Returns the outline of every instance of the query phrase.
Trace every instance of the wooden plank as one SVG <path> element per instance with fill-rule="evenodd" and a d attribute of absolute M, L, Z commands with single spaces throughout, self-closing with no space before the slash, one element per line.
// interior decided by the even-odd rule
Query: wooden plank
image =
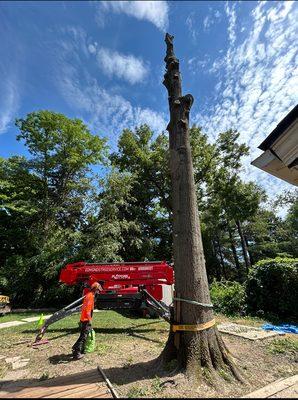
<path fill-rule="evenodd" d="M 12 388 L 5 391 L 0 392 L 0 397 L 10 398 L 13 397 L 23 398 L 38 397 L 56 393 L 65 390 L 83 385 L 95 383 L 104 382 L 97 369 L 92 370 L 84 372 L 65 376 L 61 376 L 56 378 L 52 378 L 46 381 L 38 382 L 31 383 L 25 386 L 19 387 L 15 387 L 13 391 Z"/>
<path fill-rule="evenodd" d="M 74 390 L 78 391 L 79 390 L 84 390 L 84 388 L 89 387 L 90 387 L 90 384 L 91 383 L 85 383 L 83 384 L 75 384 L 67 386 L 64 388 L 58 387 L 54 389 L 58 389 L 53 392 L 54 393 L 48 392 L 43 394 L 41 397 L 53 398 L 57 397 L 58 394 L 61 395 L 64 393 Z M 94 383 L 91 384 L 92 386 Z"/>
<path fill-rule="evenodd" d="M 106 388 L 101 388 L 101 390 L 98 390 L 99 388 L 95 385 L 97 384 L 90 384 L 92 385 L 87 385 L 83 387 L 75 388 L 61 392 L 56 393 L 59 398 L 69 397 L 76 394 L 77 393 L 83 393 L 84 391 L 88 391 L 92 390 L 95 394 L 98 391 L 100 394 L 100 391 L 104 391 L 104 392 L 108 389 L 105 387 Z M 44 397 L 46 397 L 45 395 Z"/>
<path fill-rule="evenodd" d="M 269 384 L 262 388 L 246 395 L 241 398 L 267 398 L 285 389 L 298 383 L 298 374 L 293 376 L 285 379 L 281 379 Z"/>
<path fill-rule="evenodd" d="M 104 398 L 105 397 L 110 393 L 97 393 L 96 389 L 92 388 L 90 388 L 83 391 L 80 391 L 63 395 L 64 396 L 59 396 L 59 393 L 57 397 L 60 398 L 85 398 L 85 396 L 92 395 L 98 395 L 95 397 L 101 397 L 102 394 Z M 112 398 L 112 397 L 111 393 L 108 397 Z"/>
<path fill-rule="evenodd" d="M 288 387 L 288 388 L 278 392 L 268 398 L 298 398 L 298 384 L 294 384 L 294 385 Z"/>
<path fill-rule="evenodd" d="M 110 381 L 107 377 L 105 373 L 99 365 L 98 366 L 97 368 L 100 373 L 104 379 L 111 393 L 114 398 L 119 398 L 118 394 L 117 393 L 112 385 Z"/>
<path fill-rule="evenodd" d="M 21 398 L 40 397 L 43 395 L 48 394 L 54 394 L 58 392 L 80 386 L 81 385 L 87 385 L 95 382 L 89 382 L 87 383 L 75 383 L 71 385 L 59 385 L 55 386 L 51 384 L 50 386 L 27 386 L 18 392 L 16 391 L 11 392 L 10 395 L 4 397 L 16 397 Z"/>
<path fill-rule="evenodd" d="M 93 394 L 87 395 L 85 394 L 84 398 L 112 398 L 114 397 L 110 394 L 112 393 L 106 393 L 108 394 L 101 395 Z"/>
<path fill-rule="evenodd" d="M 103 393 L 107 391 L 108 390 L 107 386 L 103 387 L 100 387 L 95 383 L 91 384 L 88 384 L 82 387 L 78 387 L 71 389 L 58 392 L 55 393 L 59 398 L 68 397 L 73 394 L 79 392 L 84 392 L 84 391 L 93 389 L 93 391 L 99 393 Z M 49 398 L 53 396 L 51 396 L 45 395 L 41 397 L 45 397 Z"/>

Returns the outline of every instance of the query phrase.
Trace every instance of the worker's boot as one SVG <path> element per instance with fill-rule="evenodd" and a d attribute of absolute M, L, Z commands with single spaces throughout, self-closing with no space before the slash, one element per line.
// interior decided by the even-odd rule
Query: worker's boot
<path fill-rule="evenodd" d="M 74 360 L 78 360 L 84 357 L 84 355 L 78 352 L 74 352 L 76 353 L 73 353 L 73 358 Z"/>

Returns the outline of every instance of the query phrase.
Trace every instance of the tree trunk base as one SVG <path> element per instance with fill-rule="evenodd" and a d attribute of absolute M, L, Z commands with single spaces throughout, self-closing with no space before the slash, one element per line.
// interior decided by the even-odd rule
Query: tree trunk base
<path fill-rule="evenodd" d="M 227 379 L 228 374 L 241 383 L 246 383 L 238 368 L 235 364 L 230 353 L 218 332 L 217 328 L 212 328 L 202 332 L 198 332 L 194 337 L 193 334 L 190 342 L 187 338 L 188 334 L 184 332 L 179 334 L 180 343 L 178 349 L 175 344 L 175 334 L 170 332 L 166 345 L 162 352 L 158 358 L 158 365 L 168 370 L 172 370 L 173 373 L 182 372 L 192 380 L 194 379 L 199 382 L 204 380 L 215 385 L 219 376 Z"/>

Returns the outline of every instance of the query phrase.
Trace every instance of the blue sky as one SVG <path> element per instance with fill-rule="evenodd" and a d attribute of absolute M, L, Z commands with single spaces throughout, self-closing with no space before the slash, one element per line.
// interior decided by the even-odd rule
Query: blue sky
<path fill-rule="evenodd" d="M 175 36 L 175 52 L 180 61 L 184 93 L 192 93 L 195 101 L 191 114 L 191 122 L 201 126 L 213 142 L 219 132 L 229 128 L 238 129 L 241 133 L 241 139 L 251 147 L 251 155 L 243 163 L 243 178 L 256 180 L 271 194 L 292 188 L 288 185 L 249 164 L 261 152 L 256 148 L 297 102 L 297 38 L 298 3 L 289 1 L 259 2 L 245 1 L 237 2 L 215 1 L 209 2 L 173 1 L 46 2 L 9 2 L 1 1 L 0 9 L 0 156 L 6 157 L 16 154 L 27 154 L 23 144 L 16 141 L 17 130 L 13 120 L 35 110 L 47 109 L 63 113 L 70 117 L 81 117 L 95 134 L 107 137 L 111 148 L 115 150 L 121 129 L 147 123 L 157 133 L 165 130 L 168 118 L 167 92 L 162 83 L 165 51 L 164 34 L 167 31 Z"/>

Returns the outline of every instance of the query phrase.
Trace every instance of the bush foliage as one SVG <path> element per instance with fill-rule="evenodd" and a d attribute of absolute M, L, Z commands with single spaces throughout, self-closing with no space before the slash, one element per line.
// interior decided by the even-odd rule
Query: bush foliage
<path fill-rule="evenodd" d="M 298 319 L 298 259 L 278 257 L 274 259 L 268 259 L 260 261 L 252 267 L 249 273 L 246 288 L 248 312 L 260 314 L 262 313 L 267 314 L 281 318 L 285 318 Z"/>
<path fill-rule="evenodd" d="M 221 312 L 227 315 L 232 315 L 242 313 L 245 311 L 245 305 L 246 301 L 245 296 L 245 289 L 243 285 L 238 282 L 223 281 L 219 282 L 214 280 L 210 286 L 210 293 L 212 301 L 214 305 L 214 311 Z"/>

